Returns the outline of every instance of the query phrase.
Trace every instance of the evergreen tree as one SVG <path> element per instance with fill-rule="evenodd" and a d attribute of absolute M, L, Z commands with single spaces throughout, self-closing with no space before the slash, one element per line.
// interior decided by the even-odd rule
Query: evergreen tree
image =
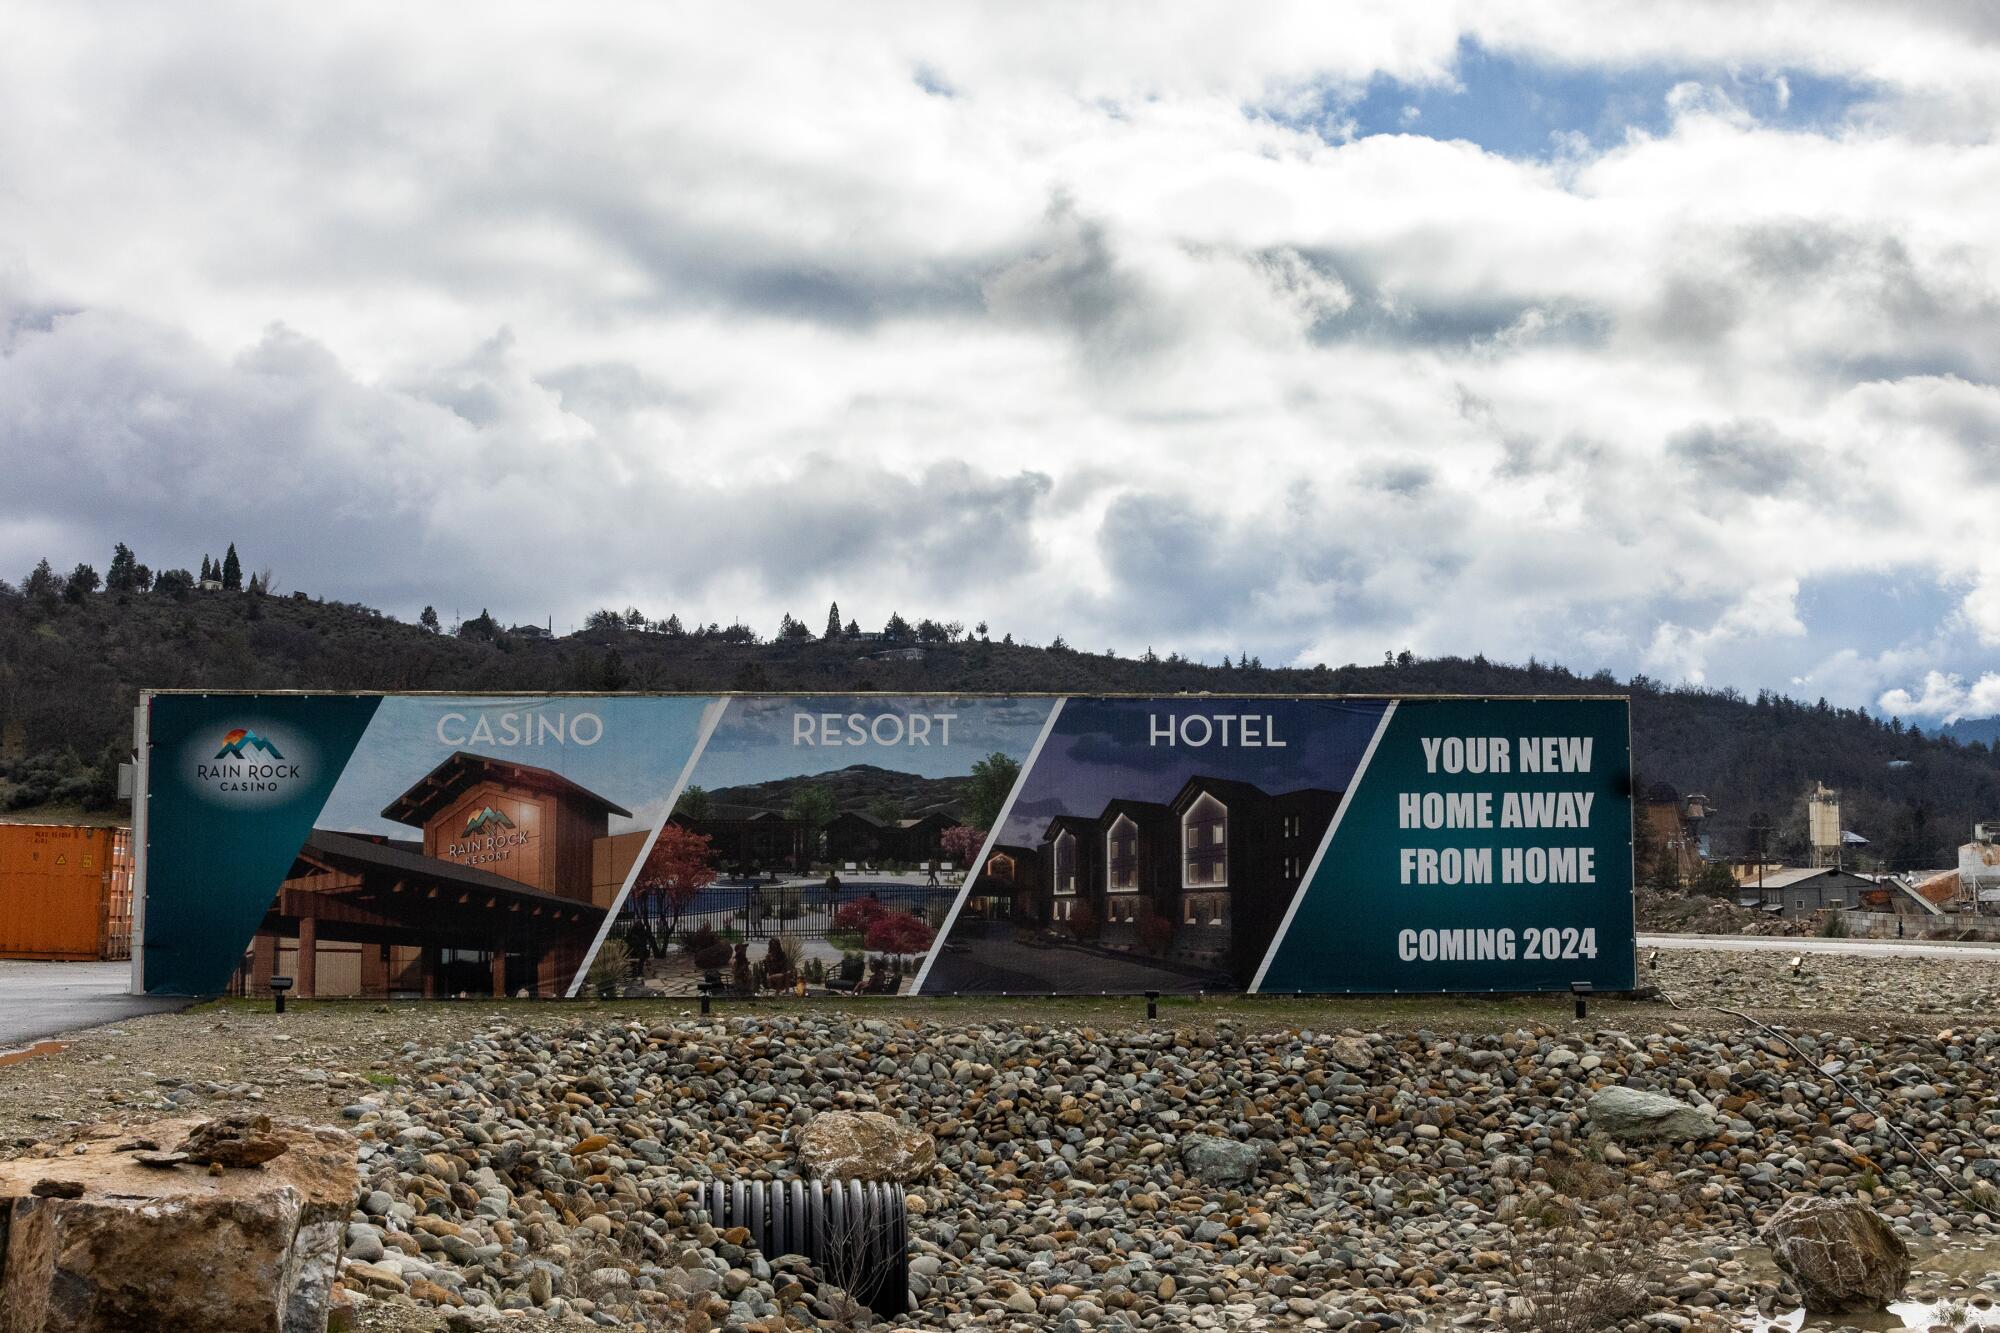
<path fill-rule="evenodd" d="M 61 586 L 47 558 L 42 558 L 24 581 L 22 587 L 23 594 L 29 598 L 51 603 L 61 594 Z"/>
<path fill-rule="evenodd" d="M 204 554 L 198 580 L 203 583 L 215 577 L 212 558 Z"/>
<path fill-rule="evenodd" d="M 911 637 L 913 633 L 912 627 L 899 613 L 893 612 L 884 627 L 883 637 L 893 643 L 900 643 Z"/>
<path fill-rule="evenodd" d="M 669 616 L 663 627 L 663 633 L 670 638 L 685 638 L 686 632 L 676 612 L 675 613 Z"/>
<path fill-rule="evenodd" d="M 861 632 L 858 624 L 858 620 L 851 618 L 847 623 L 844 632 L 845 636 L 850 639 L 858 638 Z"/>
<path fill-rule="evenodd" d="M 233 542 L 228 546 L 222 566 L 220 576 L 225 591 L 242 591 L 242 568 Z"/>
<path fill-rule="evenodd" d="M 63 598 L 72 603 L 80 603 L 100 586 L 100 577 L 92 566 L 80 562 L 68 577 L 63 590 Z"/>
<path fill-rule="evenodd" d="M 105 588 L 111 592 L 128 592 L 134 590 L 137 584 L 137 562 L 133 552 L 126 544 L 120 542 L 115 545 L 113 558 L 108 567 L 105 577 Z"/>
<path fill-rule="evenodd" d="M 419 623 L 422 628 L 433 634 L 441 633 L 441 626 L 438 614 L 433 606 L 426 605 L 420 614 Z"/>
<path fill-rule="evenodd" d="M 833 640 L 842 636 L 842 624 L 838 605 L 836 600 L 830 606 L 823 636 L 825 640 Z"/>

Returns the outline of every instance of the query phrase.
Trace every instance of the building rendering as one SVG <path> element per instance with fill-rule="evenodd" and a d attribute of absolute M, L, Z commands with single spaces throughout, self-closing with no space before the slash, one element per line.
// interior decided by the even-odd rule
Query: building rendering
<path fill-rule="evenodd" d="M 1096 819 L 1065 815 L 1054 818 L 1044 831 L 1040 848 L 1045 880 L 1049 888 L 1047 907 L 1049 924 L 1065 925 L 1076 920 L 1079 912 L 1102 921 L 1103 884 L 1101 874 L 1101 852 Z"/>
<path fill-rule="evenodd" d="M 956 822 L 948 815 L 935 811 L 916 818 L 886 819 L 864 811 L 850 810 L 839 813 L 825 828 L 827 858 L 836 863 L 875 864 L 893 862 L 913 865 L 942 859 L 942 834 Z"/>
<path fill-rule="evenodd" d="M 973 879 L 964 910 L 975 918 L 998 921 L 1040 919 L 1046 907 L 1041 882 L 1042 859 L 1035 848 L 1012 844 L 997 844 L 986 857 Z"/>
<path fill-rule="evenodd" d="M 804 822 L 770 810 L 728 810 L 697 818 L 675 813 L 668 821 L 709 838 L 714 864 L 725 873 L 745 876 L 755 873 L 805 873 L 817 858 L 818 834 Z"/>
<path fill-rule="evenodd" d="M 609 833 L 610 818 L 630 811 L 550 770 L 457 751 L 383 809 L 383 818 L 410 826 L 418 836 L 402 839 L 314 829 L 303 845 L 238 970 L 237 989 L 262 994 L 273 975 L 290 975 L 298 996 L 484 993 L 554 995 L 566 989 L 645 842 L 646 832 Z"/>
<path fill-rule="evenodd" d="M 1164 943 L 1166 960 L 1192 968 L 1252 973 L 1299 886 L 1340 799 L 1340 792 L 1311 787 L 1275 795 L 1241 781 L 1199 775 L 1189 778 L 1169 802 L 1112 799 L 1095 818 L 1059 815 L 1045 827 L 1038 860 L 1047 889 L 1033 917 L 1057 928 L 1076 921 L 1080 912 L 1096 924 L 1094 944 L 1109 950 L 1157 952 Z"/>

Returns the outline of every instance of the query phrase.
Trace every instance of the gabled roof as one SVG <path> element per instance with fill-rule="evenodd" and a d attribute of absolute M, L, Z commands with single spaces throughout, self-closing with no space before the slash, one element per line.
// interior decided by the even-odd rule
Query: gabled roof
<path fill-rule="evenodd" d="M 1768 889 L 1788 887 L 1823 876 L 1843 876 L 1856 879 L 1863 878 L 1851 872 L 1831 867 L 1788 867 L 1775 870 L 1768 870 L 1762 875 L 1761 888 Z M 1740 887 L 1755 891 L 1759 886 L 1759 879 L 1753 875 L 1743 881 Z"/>
<path fill-rule="evenodd" d="M 1169 803 L 1175 811 L 1182 811 L 1204 792 L 1211 794 L 1227 806 L 1246 801 L 1254 802 L 1272 799 L 1270 794 L 1252 783 L 1206 775 L 1197 774 L 1190 777 L 1176 793 Z"/>
<path fill-rule="evenodd" d="M 483 780 L 498 780 L 553 793 L 564 799 L 575 800 L 608 813 L 630 817 L 630 811 L 551 770 L 460 750 L 453 753 L 381 811 L 382 818 L 418 827 L 455 797 Z"/>
<path fill-rule="evenodd" d="M 1115 822 L 1120 815 L 1130 816 L 1135 825 L 1144 825 L 1150 821 L 1156 824 L 1171 822 L 1173 809 L 1166 804 L 1125 798 L 1117 798 L 1107 803 L 1098 822 L 1107 826 Z"/>
<path fill-rule="evenodd" d="M 338 866 L 345 865 L 391 872 L 410 879 L 538 902 L 549 902 L 590 909 L 593 904 L 553 894 L 493 873 L 408 851 L 393 842 L 380 842 L 364 837 L 314 828 L 305 841 L 300 856 Z"/>
<path fill-rule="evenodd" d="M 1052 842 L 1058 834 L 1065 831 L 1074 834 L 1092 831 L 1097 821 L 1093 817 L 1065 814 L 1052 817 L 1039 840 L 1044 843 Z"/>

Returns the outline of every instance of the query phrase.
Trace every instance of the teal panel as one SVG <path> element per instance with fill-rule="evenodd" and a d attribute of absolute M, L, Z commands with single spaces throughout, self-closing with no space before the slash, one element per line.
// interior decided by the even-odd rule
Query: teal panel
<path fill-rule="evenodd" d="M 379 703 L 377 697 L 253 695 L 157 695 L 150 702 L 149 797 L 143 980 L 149 994 L 213 994 L 224 988 Z"/>
<path fill-rule="evenodd" d="M 1598 990 L 1627 990 L 1635 983 L 1628 706 L 1621 700 L 1405 700 L 1398 703 L 1265 972 L 1261 992 L 1562 991 L 1581 981 Z"/>

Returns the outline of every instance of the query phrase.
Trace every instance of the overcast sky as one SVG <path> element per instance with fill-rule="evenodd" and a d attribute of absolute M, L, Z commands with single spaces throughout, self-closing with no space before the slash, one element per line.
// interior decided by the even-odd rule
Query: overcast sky
<path fill-rule="evenodd" d="M 106 558 L 121 538 L 156 568 L 193 563 L 231 541 L 278 585 L 384 607 L 573 624 L 600 603 L 773 629 L 781 612 L 979 619 L 1033 641 L 1335 665 L 1406 647 L 1789 691 L 1926 718 L 1999 712 L 2000 426 L 2000 11 L 1981 4 L 993 5 L 654 7 L 18 3 L 0 40 L 0 574 Z"/>

